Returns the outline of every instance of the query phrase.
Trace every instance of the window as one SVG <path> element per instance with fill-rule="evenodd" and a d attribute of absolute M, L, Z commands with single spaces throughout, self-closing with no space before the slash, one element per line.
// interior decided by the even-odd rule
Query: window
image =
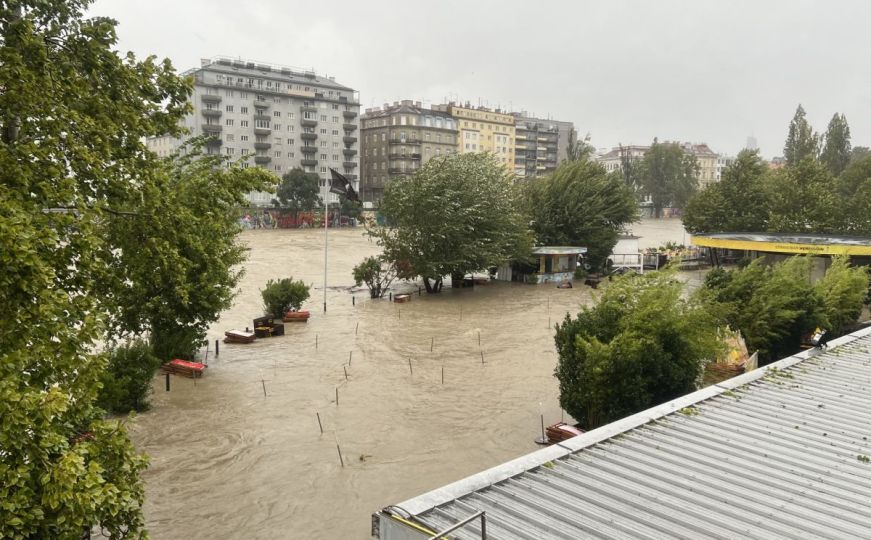
<path fill-rule="evenodd" d="M 233 113 L 234 111 L 234 106 L 232 105 L 226 105 L 225 110 L 227 111 L 225 112 Z"/>
<path fill-rule="evenodd" d="M 327 121 L 327 116 L 325 115 L 320 115 L 320 121 Z"/>
<path fill-rule="evenodd" d="M 280 138 L 275 138 L 274 141 L 276 145 L 282 145 L 282 139 Z"/>
<path fill-rule="evenodd" d="M 281 112 L 276 110 L 276 111 L 273 112 L 273 116 L 275 117 L 279 117 L 281 116 Z"/>
<path fill-rule="evenodd" d="M 327 131 L 327 129 L 325 128 L 321 128 L 320 130 L 320 134 L 326 135 Z"/>
<path fill-rule="evenodd" d="M 274 130 L 279 131 L 280 131 L 281 127 L 281 124 L 274 124 L 273 127 Z"/>
<path fill-rule="evenodd" d="M 226 119 L 225 121 L 225 125 L 228 126 L 233 126 L 234 122 L 234 120 L 232 119 Z"/>
<path fill-rule="evenodd" d="M 332 130 L 332 135 L 334 136 L 338 136 L 339 134 L 338 130 Z"/>
<path fill-rule="evenodd" d="M 332 161 L 338 161 L 339 159 L 338 154 L 333 154 L 332 157 Z"/>
<path fill-rule="evenodd" d="M 339 120 L 338 116 L 333 116 L 332 118 L 332 122 L 334 123 L 338 123 L 339 121 Z"/>
<path fill-rule="evenodd" d="M 293 158 L 295 157 L 295 153 L 293 152 L 287 152 L 286 156 L 289 158 Z"/>
<path fill-rule="evenodd" d="M 243 114 L 247 114 L 248 112 L 248 108 L 243 106 L 243 107 L 240 108 L 240 112 Z"/>
<path fill-rule="evenodd" d="M 281 151 L 275 151 L 274 153 L 274 157 L 280 158 L 281 156 Z"/>
<path fill-rule="evenodd" d="M 245 148 L 241 149 L 241 155 L 248 155 L 248 149 L 243 149 Z"/>
<path fill-rule="evenodd" d="M 339 148 L 339 143 L 337 142 L 333 142 L 333 148 Z"/>
<path fill-rule="evenodd" d="M 327 154 L 320 154 L 320 160 L 326 161 L 327 159 Z"/>
<path fill-rule="evenodd" d="M 274 168 L 275 171 L 279 171 L 281 170 L 281 166 L 279 165 L 275 165 Z"/>
<path fill-rule="evenodd" d="M 226 150 L 226 154 L 229 155 L 234 155 L 234 153 L 235 149 L 231 147 L 227 147 Z"/>
<path fill-rule="evenodd" d="M 322 173 L 326 173 L 327 171 L 327 170 L 326 166 L 321 166 L 320 168 L 320 172 Z"/>
<path fill-rule="evenodd" d="M 232 134 L 227 134 L 226 137 L 226 141 L 229 142 L 233 142 L 234 140 L 234 135 Z"/>
<path fill-rule="evenodd" d="M 256 120 L 255 123 L 255 127 L 258 128 L 270 128 L 270 121 L 268 120 Z"/>
<path fill-rule="evenodd" d="M 246 120 L 241 120 L 240 123 L 241 127 L 247 127 L 249 126 L 249 122 Z"/>
<path fill-rule="evenodd" d="M 240 140 L 244 142 L 244 141 L 248 141 L 249 139 L 248 135 L 241 135 L 240 138 Z"/>
<path fill-rule="evenodd" d="M 295 126 L 293 125 L 288 125 L 287 127 L 287 131 L 292 132 L 296 131 L 295 130 Z"/>
<path fill-rule="evenodd" d="M 334 110 L 338 110 L 339 106 L 336 104 L 332 104 L 332 109 Z"/>
<path fill-rule="evenodd" d="M 288 112 L 287 115 L 288 118 L 292 120 L 295 116 L 293 112 Z"/>
<path fill-rule="evenodd" d="M 291 138 L 287 139 L 287 144 L 292 145 L 294 144 L 294 139 L 289 139 Z"/>

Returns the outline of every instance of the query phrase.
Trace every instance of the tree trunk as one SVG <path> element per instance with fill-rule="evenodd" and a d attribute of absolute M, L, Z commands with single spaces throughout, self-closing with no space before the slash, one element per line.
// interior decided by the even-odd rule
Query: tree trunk
<path fill-rule="evenodd" d="M 662 209 L 661 207 L 657 206 L 655 206 L 654 209 L 654 217 L 658 219 L 661 217 Z"/>
<path fill-rule="evenodd" d="M 460 288 L 464 286 L 464 280 L 465 274 L 461 272 L 451 272 L 452 288 Z"/>
<path fill-rule="evenodd" d="M 431 294 L 440 292 L 442 288 L 442 278 L 432 278 L 434 283 L 430 283 L 431 278 L 424 276 L 423 279 L 424 285 L 427 293 Z"/>

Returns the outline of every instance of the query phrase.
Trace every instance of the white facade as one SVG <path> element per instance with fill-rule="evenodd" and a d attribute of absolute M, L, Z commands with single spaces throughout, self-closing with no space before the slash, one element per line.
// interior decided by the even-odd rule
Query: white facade
<path fill-rule="evenodd" d="M 202 67 L 184 73 L 194 78 L 194 90 L 191 97 L 193 110 L 183 121 L 189 137 L 210 135 L 215 138 L 207 144 L 205 151 L 210 154 L 222 154 L 234 161 L 240 160 L 243 167 L 260 166 L 280 176 L 296 167 L 318 174 L 323 181 L 330 178 L 329 167 L 341 172 L 358 188 L 359 142 L 359 96 L 353 89 L 336 83 L 332 78 L 320 77 L 313 72 L 225 58 L 202 61 Z M 159 155 L 166 156 L 177 149 L 183 141 L 169 137 L 160 137 L 148 140 L 147 145 Z M 250 204 L 263 206 L 272 204 L 273 194 L 255 192 L 248 195 Z"/>

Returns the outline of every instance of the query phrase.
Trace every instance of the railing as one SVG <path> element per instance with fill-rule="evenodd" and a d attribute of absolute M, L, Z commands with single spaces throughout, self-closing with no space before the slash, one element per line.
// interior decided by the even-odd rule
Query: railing
<path fill-rule="evenodd" d="M 484 511 L 480 511 L 448 528 L 443 530 L 428 538 L 427 540 L 440 540 L 447 534 L 459 529 L 471 522 L 480 518 L 481 522 L 481 540 L 487 540 L 486 525 L 486 517 Z"/>

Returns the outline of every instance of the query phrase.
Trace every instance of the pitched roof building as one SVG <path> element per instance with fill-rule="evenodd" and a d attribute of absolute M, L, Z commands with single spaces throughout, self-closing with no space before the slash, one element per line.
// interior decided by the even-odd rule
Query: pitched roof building
<path fill-rule="evenodd" d="M 433 536 L 473 516 L 477 516 L 451 534 L 451 539 L 481 539 L 482 511 L 488 539 L 584 538 L 871 538 L 871 328 L 831 341 L 827 350 L 812 349 L 623 419 L 382 510 L 373 515 L 373 535 L 383 539 L 415 539 Z"/>

